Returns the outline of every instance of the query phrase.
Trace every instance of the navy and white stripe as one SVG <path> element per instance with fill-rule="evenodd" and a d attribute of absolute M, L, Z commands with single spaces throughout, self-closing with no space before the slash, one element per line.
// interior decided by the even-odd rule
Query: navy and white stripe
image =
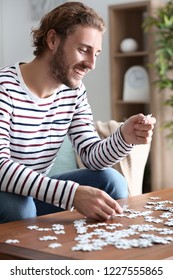
<path fill-rule="evenodd" d="M 46 176 L 54 161 L 57 153 L 67 132 L 71 140 L 75 149 L 79 154 L 87 167 L 94 170 L 106 168 L 118 161 L 131 151 L 132 146 L 125 143 L 122 138 L 119 129 L 110 137 L 101 141 L 93 126 L 92 112 L 87 101 L 85 86 L 82 84 L 80 89 L 72 90 L 63 85 L 48 98 L 42 99 L 37 97 L 30 92 L 24 83 L 20 71 L 19 64 L 10 67 L 1 69 L 0 74 L 0 190 L 33 197 L 62 207 L 67 210 L 71 208 L 75 191 L 78 186 L 77 182 L 67 181 L 57 181 Z"/>

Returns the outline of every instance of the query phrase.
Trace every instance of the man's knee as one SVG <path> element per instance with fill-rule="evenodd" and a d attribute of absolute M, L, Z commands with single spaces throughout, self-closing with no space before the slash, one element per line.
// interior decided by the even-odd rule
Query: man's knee
<path fill-rule="evenodd" d="M 104 189 L 112 198 L 116 199 L 127 198 L 128 196 L 128 187 L 127 182 L 124 176 L 114 169 L 112 168 L 108 168 L 107 170 L 106 168 L 102 174 L 102 177 Z"/>
<path fill-rule="evenodd" d="M 22 220 L 28 218 L 35 217 L 36 215 L 36 210 L 35 205 L 32 198 L 30 197 L 26 197 L 14 194 L 4 192 L 0 192 L 0 206 L 1 204 L 0 211 L 0 223 L 3 223 L 18 220 Z"/>

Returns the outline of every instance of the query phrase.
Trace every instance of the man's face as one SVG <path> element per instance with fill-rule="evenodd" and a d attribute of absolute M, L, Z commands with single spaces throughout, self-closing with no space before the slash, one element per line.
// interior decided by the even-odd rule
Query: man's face
<path fill-rule="evenodd" d="M 75 88 L 79 86 L 82 79 L 87 72 L 95 68 L 96 58 L 100 54 L 101 50 L 102 38 L 102 33 L 96 29 L 89 27 L 77 26 L 74 32 L 68 36 L 65 40 L 60 42 L 57 48 L 56 52 L 53 56 L 51 63 L 51 70 L 54 75 L 59 82 L 71 88 Z"/>

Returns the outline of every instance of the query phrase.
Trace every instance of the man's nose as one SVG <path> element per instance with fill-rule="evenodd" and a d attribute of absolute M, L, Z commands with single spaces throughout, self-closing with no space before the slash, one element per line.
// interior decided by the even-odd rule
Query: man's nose
<path fill-rule="evenodd" d="M 94 70 L 95 69 L 96 61 L 96 56 L 95 55 L 91 55 L 88 57 L 87 64 L 87 65 L 90 70 Z"/>

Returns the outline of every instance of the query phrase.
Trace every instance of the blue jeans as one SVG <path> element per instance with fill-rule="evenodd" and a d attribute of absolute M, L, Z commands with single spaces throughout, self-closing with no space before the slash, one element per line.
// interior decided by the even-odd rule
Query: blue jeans
<path fill-rule="evenodd" d="M 94 171 L 86 169 L 79 169 L 72 171 L 66 172 L 52 177 L 61 180 L 71 180 L 76 182 L 82 185 L 86 185 L 98 188 L 105 191 L 107 193 L 113 198 L 116 199 L 124 198 L 128 197 L 128 192 L 127 183 L 124 177 L 118 172 L 114 168 L 109 168 L 104 170 Z M 56 212 L 63 211 L 63 209 L 55 206 L 32 198 L 4 192 L 0 192 L 0 223 L 3 223 L 16 220 L 20 220 L 33 217 Z"/>

